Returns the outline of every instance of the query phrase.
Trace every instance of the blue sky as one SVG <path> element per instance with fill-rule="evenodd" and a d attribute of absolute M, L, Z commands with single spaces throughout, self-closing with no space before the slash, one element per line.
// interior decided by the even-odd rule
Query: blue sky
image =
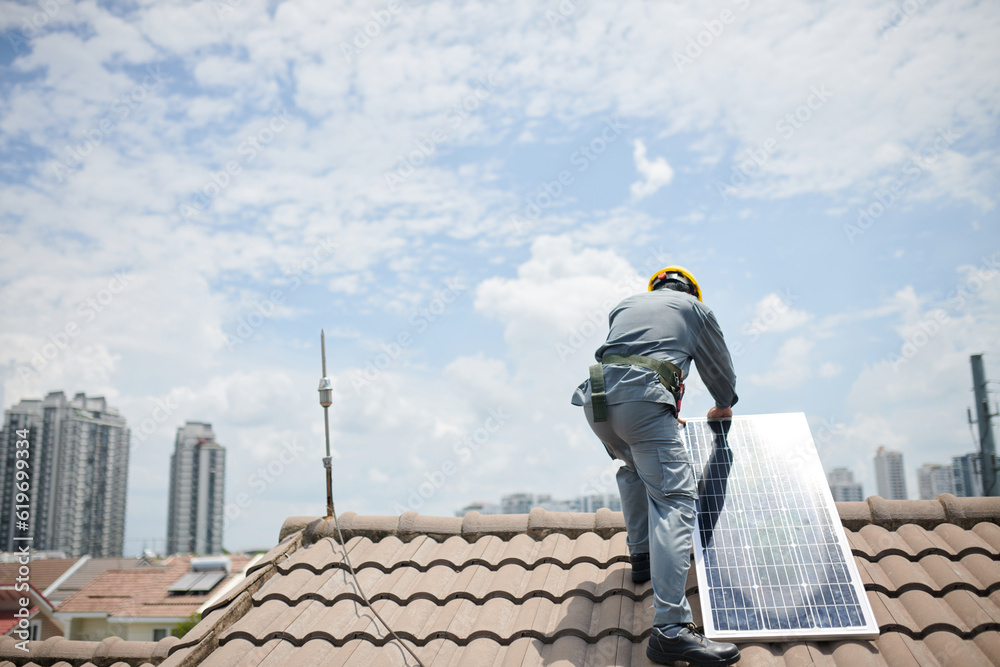
<path fill-rule="evenodd" d="M 1000 238 L 997 208 L 1000 8 L 989 2 L 710 3 L 462 2 L 49 2 L 0 4 L 0 308 L 0 373 L 3 407 L 59 389 L 109 397 L 133 425 L 126 553 L 163 543 L 166 522 L 167 470 L 176 428 L 188 420 L 210 422 L 228 451 L 226 548 L 268 547 L 286 516 L 324 513 L 322 409 L 318 406 L 319 330 L 326 329 L 329 373 L 337 389 L 331 415 L 337 509 L 389 515 L 407 509 L 447 516 L 468 503 L 526 490 L 566 498 L 613 487 L 612 464 L 569 399 L 606 332 L 606 312 L 666 264 L 681 263 L 697 276 L 734 352 L 741 413 L 805 412 L 827 468 L 849 466 L 874 495 L 873 454 L 880 444 L 905 452 L 911 497 L 917 497 L 915 468 L 973 450 L 965 409 L 972 404 L 969 354 L 984 353 L 988 374 L 1000 381 Z M 684 412 L 703 415 L 711 400 L 693 378 Z"/>

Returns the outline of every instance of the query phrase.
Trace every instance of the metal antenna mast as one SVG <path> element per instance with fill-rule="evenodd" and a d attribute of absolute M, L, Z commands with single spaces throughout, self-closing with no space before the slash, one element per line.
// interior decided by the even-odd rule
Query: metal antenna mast
<path fill-rule="evenodd" d="M 343 549 L 343 557 L 356 587 L 365 603 L 375 616 L 385 627 L 388 632 L 416 662 L 419 667 L 424 667 L 424 665 L 409 646 L 405 644 L 385 621 L 373 606 L 357 578 L 355 569 L 350 560 L 349 553 L 334 510 L 332 494 L 332 470 L 330 448 L 328 409 L 332 402 L 333 384 L 326 374 L 325 333 L 321 328 L 322 377 L 319 384 L 320 403 L 324 410 L 324 416 L 326 443 L 326 455 L 323 459 L 326 475 L 327 499 L 327 519 L 333 519 L 338 541 Z"/>
<path fill-rule="evenodd" d="M 1000 496 L 1000 479 L 998 479 L 994 440 L 991 425 L 991 417 L 997 415 L 990 412 L 987 394 L 987 385 L 982 356 L 982 354 L 970 356 L 972 369 L 974 389 L 976 404 L 976 421 L 979 433 L 980 456 L 983 481 L 983 496 Z M 971 413 L 969 417 L 971 423 Z"/>
<path fill-rule="evenodd" d="M 332 402 L 332 395 L 333 385 L 331 380 L 327 377 L 325 347 L 325 332 L 321 328 L 322 377 L 319 384 L 320 403 L 324 410 L 326 456 L 323 459 L 326 477 L 327 505 L 326 518 L 334 516 L 334 510 L 332 492 L 332 467 L 331 460 L 328 409 Z"/>

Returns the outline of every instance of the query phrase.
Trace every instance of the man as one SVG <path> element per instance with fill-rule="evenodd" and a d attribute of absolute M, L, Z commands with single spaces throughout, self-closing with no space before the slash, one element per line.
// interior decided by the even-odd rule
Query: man
<path fill-rule="evenodd" d="M 702 293 L 696 279 L 684 267 L 670 266 L 651 276 L 647 292 L 631 296 L 619 303 L 609 315 L 610 330 L 606 342 L 595 352 L 599 364 L 591 367 L 591 379 L 580 385 L 573 397 L 573 404 L 583 406 L 589 425 L 613 457 L 624 462 L 617 474 L 634 583 L 651 580 L 654 596 L 654 621 L 646 656 L 660 664 L 684 659 L 694 665 L 728 665 L 739 659 L 739 651 L 733 644 L 712 642 L 696 631 L 684 590 L 689 566 L 697 493 L 691 458 L 680 439 L 678 415 L 683 388 L 682 381 L 693 359 L 716 404 L 707 414 L 708 419 L 730 419 L 737 398 L 731 357 L 713 312 L 702 303 Z"/>

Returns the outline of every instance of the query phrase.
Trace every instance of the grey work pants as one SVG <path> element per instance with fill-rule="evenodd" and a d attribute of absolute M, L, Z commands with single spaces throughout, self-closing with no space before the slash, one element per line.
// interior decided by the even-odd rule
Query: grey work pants
<path fill-rule="evenodd" d="M 594 423 L 591 405 L 588 400 L 584 407 L 588 422 L 596 435 L 608 448 L 614 457 L 624 462 L 617 475 L 627 533 L 627 544 L 631 554 L 649 552 L 654 602 L 654 626 L 692 622 L 692 615 L 685 592 L 695 518 L 697 493 L 691 458 L 679 437 L 679 425 L 669 405 L 652 402 L 632 402 L 609 405 L 607 422 Z"/>

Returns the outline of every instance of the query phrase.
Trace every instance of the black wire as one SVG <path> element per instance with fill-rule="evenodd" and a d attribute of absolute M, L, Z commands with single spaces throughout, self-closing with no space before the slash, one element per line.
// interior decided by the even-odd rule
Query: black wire
<path fill-rule="evenodd" d="M 334 520 L 338 539 L 344 551 L 344 559 L 356 586 L 367 607 L 372 611 L 375 616 L 385 627 L 390 636 L 402 646 L 414 659 L 420 667 L 425 667 L 424 665 L 411 649 L 404 643 L 375 609 L 358 581 L 355 570 L 350 560 L 345 540 L 343 538 L 335 510 L 333 510 L 332 517 Z"/>

